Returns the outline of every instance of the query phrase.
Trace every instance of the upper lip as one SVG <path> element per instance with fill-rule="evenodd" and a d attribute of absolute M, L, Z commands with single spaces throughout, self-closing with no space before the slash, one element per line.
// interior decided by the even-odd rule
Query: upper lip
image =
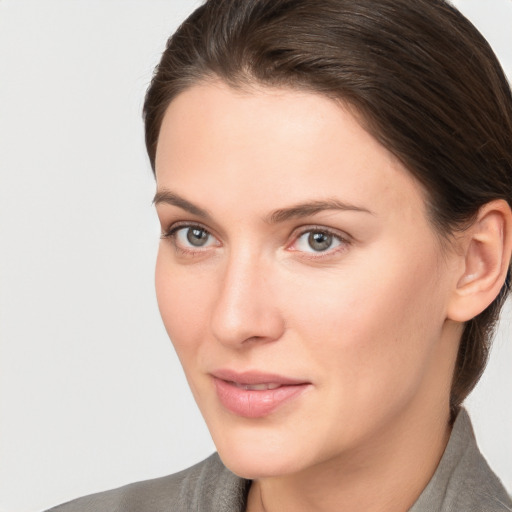
<path fill-rule="evenodd" d="M 284 385 L 293 385 L 308 384 L 309 382 L 304 380 L 292 378 L 276 374 L 257 371 L 249 371 L 239 372 L 229 369 L 219 369 L 211 372 L 211 375 L 216 378 L 229 382 L 233 382 L 238 384 L 247 385 L 268 384 L 270 383 Z"/>

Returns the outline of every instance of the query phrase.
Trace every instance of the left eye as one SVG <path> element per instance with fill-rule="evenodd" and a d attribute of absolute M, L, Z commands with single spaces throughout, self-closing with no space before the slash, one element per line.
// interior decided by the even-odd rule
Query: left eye
<path fill-rule="evenodd" d="M 327 231 L 319 230 L 309 230 L 298 237 L 294 249 L 305 252 L 325 252 L 340 246 L 343 242 L 341 238 Z"/>
<path fill-rule="evenodd" d="M 198 226 L 190 226 L 176 229 L 173 234 L 177 244 L 186 248 L 202 248 L 211 246 L 216 244 L 216 239 L 207 231 L 205 229 Z"/>

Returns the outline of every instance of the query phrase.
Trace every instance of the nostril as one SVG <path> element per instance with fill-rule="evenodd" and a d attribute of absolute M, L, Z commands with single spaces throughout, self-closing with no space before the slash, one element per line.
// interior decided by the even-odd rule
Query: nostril
<path fill-rule="evenodd" d="M 212 331 L 214 338 L 218 340 L 222 344 L 241 347 L 264 343 L 277 340 L 281 337 L 284 331 L 284 323 L 281 315 L 278 309 L 270 306 L 261 307 L 253 303 L 248 307 L 244 307 L 239 310 L 223 311 L 219 307 L 212 318 Z"/>
<path fill-rule="evenodd" d="M 219 285 L 217 299 L 212 309 L 211 326 L 213 337 L 223 344 L 239 347 L 245 347 L 259 343 L 277 340 L 282 336 L 284 325 L 280 309 L 276 301 L 275 281 L 261 278 L 269 275 L 271 269 L 263 267 L 264 263 L 258 257 L 257 251 L 246 249 L 247 250 L 231 251 L 229 260 L 224 268 L 224 275 L 220 276 L 217 281 Z"/>

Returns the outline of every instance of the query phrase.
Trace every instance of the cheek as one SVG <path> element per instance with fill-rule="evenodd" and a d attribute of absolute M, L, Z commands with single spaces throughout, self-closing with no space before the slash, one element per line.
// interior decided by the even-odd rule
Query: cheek
<path fill-rule="evenodd" d="M 384 393 L 386 385 L 393 389 L 407 382 L 412 386 L 422 373 L 422 368 L 427 365 L 434 346 L 440 335 L 444 320 L 443 299 L 436 277 L 437 259 L 435 251 L 424 252 L 422 258 L 417 259 L 405 251 L 386 251 L 381 247 L 379 252 L 353 264 L 349 264 L 341 270 L 312 281 L 305 279 L 301 284 L 301 293 L 288 295 L 289 310 L 293 316 L 297 332 L 301 333 L 302 342 L 307 346 L 311 360 L 316 361 L 319 367 L 329 368 L 328 374 L 348 387 L 353 393 L 359 388 L 359 397 Z"/>
<path fill-rule="evenodd" d="M 155 285 L 158 304 L 162 319 L 167 332 L 183 364 L 188 352 L 193 352 L 203 336 L 205 328 L 205 319 L 209 318 L 207 287 L 202 279 L 190 279 L 190 273 L 186 266 L 179 266 L 172 263 L 166 247 L 161 247 L 158 253 L 155 272 Z"/>

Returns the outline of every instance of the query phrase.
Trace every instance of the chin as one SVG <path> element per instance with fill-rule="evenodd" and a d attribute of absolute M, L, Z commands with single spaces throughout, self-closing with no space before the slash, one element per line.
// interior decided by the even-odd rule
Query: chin
<path fill-rule="evenodd" d="M 264 478 L 282 476 L 295 473 L 300 470 L 299 461 L 294 461 L 291 453 L 272 453 L 268 451 L 245 449 L 235 451 L 234 447 L 225 450 L 220 449 L 218 453 L 225 466 L 236 475 L 245 479 L 256 480 Z"/>
<path fill-rule="evenodd" d="M 208 425 L 221 460 L 228 469 L 240 477 L 253 480 L 268 477 L 282 476 L 299 472 L 307 467 L 310 456 L 300 439 L 305 439 L 302 435 L 297 437 L 289 425 L 276 425 L 271 422 L 245 421 L 240 422 L 236 421 L 233 423 L 219 422 L 218 428 Z"/>

